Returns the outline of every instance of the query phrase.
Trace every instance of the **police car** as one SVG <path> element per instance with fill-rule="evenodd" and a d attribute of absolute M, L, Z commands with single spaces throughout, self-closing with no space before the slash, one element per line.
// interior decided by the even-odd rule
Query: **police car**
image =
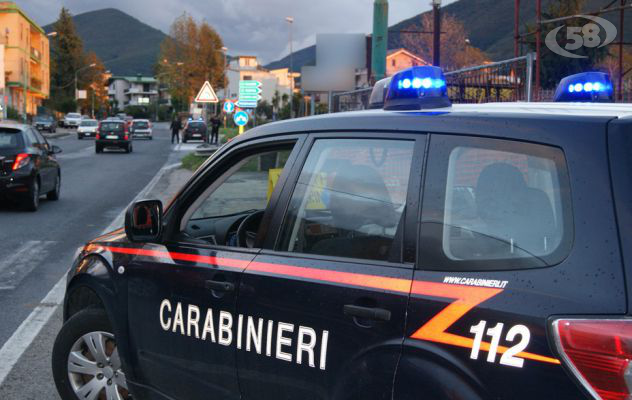
<path fill-rule="evenodd" d="M 157 200 L 139 201 L 128 209 L 124 228 L 96 239 L 82 248 L 69 274 L 64 307 L 64 324 L 54 345 L 52 370 L 62 399 L 132 398 L 161 399 L 578 399 L 628 399 L 632 388 L 632 322 L 629 318 L 632 251 L 632 110 L 629 105 L 568 102 L 612 100 L 612 85 L 605 74 L 578 75 L 562 83 L 556 97 L 566 103 L 528 103 L 450 106 L 442 73 L 433 67 L 414 67 L 377 86 L 372 100 L 383 103 L 383 109 L 300 119 L 259 126 L 218 149 L 166 208 Z"/>

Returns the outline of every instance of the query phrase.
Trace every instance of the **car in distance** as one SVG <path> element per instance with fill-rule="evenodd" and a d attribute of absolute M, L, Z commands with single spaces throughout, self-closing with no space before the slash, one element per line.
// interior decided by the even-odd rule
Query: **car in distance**
<path fill-rule="evenodd" d="M 81 114 L 77 113 L 67 113 L 64 118 L 63 123 L 63 124 L 65 128 L 77 128 L 82 120 L 82 118 Z"/>
<path fill-rule="evenodd" d="M 152 129 L 152 125 L 150 121 L 146 119 L 134 119 L 131 124 L 130 130 L 133 138 L 146 138 L 152 140 L 153 136 Z"/>
<path fill-rule="evenodd" d="M 96 137 L 98 126 L 98 121 L 94 119 L 83 119 L 80 123 L 79 127 L 77 129 L 77 138 L 80 140 L 86 137 Z"/>
<path fill-rule="evenodd" d="M 129 134 L 129 129 L 125 121 L 119 120 L 106 120 L 99 123 L 95 139 L 95 153 L 102 153 L 105 148 L 117 148 L 122 149 L 127 153 L 133 152 L 133 147 L 130 135 Z"/>
<path fill-rule="evenodd" d="M 49 200 L 58 200 L 60 196 L 61 180 L 61 168 L 54 155 L 62 152 L 58 146 L 50 145 L 44 137 L 35 129 L 27 125 L 2 122 L 0 126 L 0 196 L 16 201 L 28 211 L 36 211 L 39 206 L 40 197 L 45 194 Z"/>
<path fill-rule="evenodd" d="M 205 122 L 200 120 L 189 120 L 185 125 L 182 134 L 182 138 L 183 144 L 190 140 L 201 140 L 207 143 L 208 139 L 207 126 Z"/>
<path fill-rule="evenodd" d="M 35 117 L 34 116 L 33 125 L 37 130 L 42 131 L 47 131 L 51 133 L 56 132 L 56 124 L 55 120 L 52 116 L 48 115 L 39 115 Z"/>

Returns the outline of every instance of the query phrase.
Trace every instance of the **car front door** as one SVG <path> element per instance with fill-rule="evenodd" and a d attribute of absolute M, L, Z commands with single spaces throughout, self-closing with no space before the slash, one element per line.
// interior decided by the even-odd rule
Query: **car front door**
<path fill-rule="evenodd" d="M 55 155 L 52 152 L 52 147 L 39 131 L 37 129 L 31 128 L 33 135 L 37 138 L 37 142 L 36 146 L 40 149 L 40 158 L 41 162 L 40 166 L 41 180 L 41 192 L 44 193 L 49 191 L 55 188 L 55 181 L 57 173 L 57 163 Z"/>
<path fill-rule="evenodd" d="M 304 165 L 294 172 L 280 202 L 288 207 L 277 206 L 273 222 L 278 229 L 278 238 L 270 234 L 264 238 L 264 250 L 250 263 L 241 279 L 237 326 L 237 360 L 242 394 L 245 399 L 323 399 L 357 398 L 390 399 L 395 368 L 400 354 L 405 324 L 405 313 L 413 271 L 414 252 L 406 254 L 405 231 L 411 228 L 414 237 L 416 207 L 415 194 L 421 178 L 421 161 L 425 139 L 423 135 L 381 135 L 364 134 L 334 135 L 312 135 Z"/>
<path fill-rule="evenodd" d="M 142 382 L 175 399 L 239 398 L 235 358 L 238 318 L 235 309 L 241 273 L 259 251 L 252 247 L 252 237 L 266 214 L 275 203 L 275 190 L 284 179 L 282 172 L 287 164 L 297 138 L 272 148 L 258 145 L 228 151 L 195 180 L 178 198 L 168 213 L 168 231 L 163 244 L 148 244 L 135 251 L 137 255 L 128 269 L 128 319 L 133 362 Z"/>

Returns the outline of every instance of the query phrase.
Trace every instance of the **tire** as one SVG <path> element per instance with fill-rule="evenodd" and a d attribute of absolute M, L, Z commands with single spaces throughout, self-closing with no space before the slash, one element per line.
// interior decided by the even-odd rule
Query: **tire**
<path fill-rule="evenodd" d="M 87 393 L 90 389 L 97 390 L 99 395 L 112 394 L 106 398 L 116 398 L 116 392 L 124 399 L 132 399 L 127 390 L 127 384 L 119 356 L 113 331 L 106 312 L 100 309 L 85 309 L 78 312 L 65 322 L 58 334 L 53 347 L 52 358 L 52 370 L 55 383 L 60 396 L 64 400 L 76 400 L 86 397 L 76 394 L 82 389 Z M 70 366 L 75 367 L 69 371 Z"/>
<path fill-rule="evenodd" d="M 78 140 L 82 140 L 83 138 L 83 136 L 82 135 L 78 135 Z"/>
<path fill-rule="evenodd" d="M 55 201 L 59 200 L 60 196 L 61 182 L 61 177 L 59 173 L 58 173 L 56 178 L 55 185 L 55 189 L 47 193 L 47 199 L 51 201 Z"/>
<path fill-rule="evenodd" d="M 125 153 L 130 153 L 132 149 L 131 150 L 131 145 L 127 145 L 124 149 Z"/>
<path fill-rule="evenodd" d="M 103 150 L 101 146 L 97 145 L 95 145 L 95 151 L 97 154 L 102 153 Z"/>
<path fill-rule="evenodd" d="M 25 210 L 33 212 L 37 211 L 39 204 L 40 190 L 40 186 L 38 178 L 33 178 L 32 182 L 28 191 L 27 199 L 24 205 Z"/>

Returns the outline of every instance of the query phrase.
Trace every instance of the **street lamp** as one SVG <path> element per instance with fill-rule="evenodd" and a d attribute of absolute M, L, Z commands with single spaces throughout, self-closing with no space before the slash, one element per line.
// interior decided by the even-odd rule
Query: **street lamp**
<path fill-rule="evenodd" d="M 290 58 L 289 76 L 290 78 L 290 87 L 291 91 L 290 96 L 290 118 L 293 118 L 293 101 L 292 101 L 294 93 L 294 87 L 293 64 L 293 44 L 292 35 L 294 19 L 291 15 L 285 18 L 286 22 L 288 22 L 289 26 L 289 36 Z"/>
<path fill-rule="evenodd" d="M 54 31 L 50 32 L 45 35 L 48 37 L 56 37 L 58 34 L 58 32 Z"/>
<path fill-rule="evenodd" d="M 433 15 L 434 19 L 433 28 L 433 66 L 440 66 L 440 45 L 441 23 L 441 15 L 440 10 L 441 4 L 441 0 L 432 0 L 431 4 L 433 8 Z"/>
<path fill-rule="evenodd" d="M 75 100 L 77 100 L 77 87 L 78 73 L 84 70 L 95 67 L 97 63 L 93 63 L 89 65 L 78 69 L 75 71 L 74 78 L 74 88 Z"/>

